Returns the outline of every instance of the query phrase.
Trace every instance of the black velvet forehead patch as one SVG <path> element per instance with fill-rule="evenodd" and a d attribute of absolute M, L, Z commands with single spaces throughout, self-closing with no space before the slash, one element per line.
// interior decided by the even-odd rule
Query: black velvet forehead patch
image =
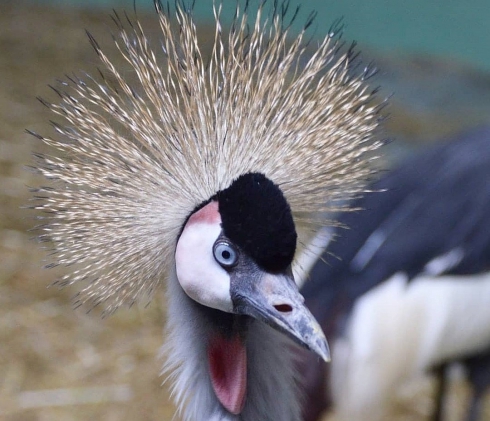
<path fill-rule="evenodd" d="M 228 188 L 217 193 L 216 197 L 218 201 L 223 231 L 226 236 L 252 258 L 261 267 L 265 270 L 275 272 L 285 270 L 292 262 L 295 252 L 297 236 L 290 207 L 279 187 L 260 173 L 247 173 L 237 178 Z"/>

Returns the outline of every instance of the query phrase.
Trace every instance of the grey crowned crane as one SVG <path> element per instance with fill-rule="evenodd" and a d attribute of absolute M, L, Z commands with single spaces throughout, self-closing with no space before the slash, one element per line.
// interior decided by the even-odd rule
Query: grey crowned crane
<path fill-rule="evenodd" d="M 296 224 L 315 230 L 317 213 L 340 208 L 346 198 L 360 195 L 373 171 L 370 161 L 382 142 L 376 139 L 382 101 L 374 101 L 376 90 L 369 89 L 365 81 L 373 72 L 371 68 L 358 71 L 357 55 L 350 49 L 344 50 L 332 30 L 309 54 L 306 27 L 291 41 L 288 2 L 261 3 L 254 19 L 249 17 L 248 4 L 238 5 L 229 34 L 223 35 L 218 5 L 216 9 L 215 39 L 208 61 L 201 52 L 191 11 L 178 4 L 173 22 L 169 10 L 154 2 L 162 33 L 161 48 L 153 50 L 138 21 L 113 16 L 118 29 L 115 41 L 130 70 L 118 68 L 89 35 L 102 67 L 100 78 L 70 76 L 55 89 L 59 102 L 41 101 L 58 116 L 53 137 L 32 133 L 56 151 L 49 155 L 38 155 L 37 169 L 50 182 L 36 191 L 42 223 L 40 241 L 53 243 L 52 264 L 68 268 L 58 284 L 80 286 L 77 304 L 103 307 L 108 314 L 141 298 L 146 299 L 163 284 L 166 288 L 168 309 L 164 374 L 172 385 L 173 397 L 184 421 L 298 421 L 301 413 L 289 338 L 328 361 L 329 353 L 322 330 L 305 306 L 292 274 L 297 242 Z M 127 74 L 136 76 L 131 84 L 124 78 Z"/>
<path fill-rule="evenodd" d="M 453 362 L 459 362 L 466 366 L 469 380 L 475 391 L 467 419 L 473 421 L 481 420 L 481 398 L 490 384 L 490 225 L 488 219 L 490 208 L 490 128 L 482 128 L 437 145 L 409 159 L 370 186 L 373 191 L 351 205 L 363 211 L 340 214 L 338 222 L 349 229 L 337 228 L 324 237 L 327 244 L 322 259 L 318 260 L 302 290 L 307 305 L 333 342 L 328 386 L 325 379 L 327 367 L 303 354 L 301 364 L 308 398 L 305 407 L 305 421 L 319 420 L 319 414 L 329 405 L 325 389 L 330 388 L 333 404 L 341 419 L 351 421 L 393 419 L 390 413 L 397 390 L 410 378 Z M 337 240 L 328 242 L 328 236 L 337 236 Z M 442 419 L 442 414 L 436 411 L 435 418 Z"/>

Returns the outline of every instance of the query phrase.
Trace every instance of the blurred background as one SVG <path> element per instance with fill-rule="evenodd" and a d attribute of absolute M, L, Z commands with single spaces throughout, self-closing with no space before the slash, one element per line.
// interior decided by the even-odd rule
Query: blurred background
<path fill-rule="evenodd" d="M 42 182 L 26 168 L 31 162 L 31 152 L 44 150 L 38 141 L 25 133 L 25 128 L 49 135 L 51 114 L 35 99 L 39 96 L 54 99 L 48 85 L 67 74 L 85 71 L 96 73 L 97 57 L 86 39 L 85 28 L 92 33 L 104 49 L 114 52 L 110 32 L 115 29 L 109 16 L 112 9 L 133 11 L 133 1 L 112 0 L 52 1 L 0 0 L 0 418 L 11 421 L 72 420 L 170 420 L 175 409 L 168 403 L 167 390 L 158 374 L 161 366 L 158 357 L 165 314 L 157 297 L 147 308 L 122 309 L 108 319 L 73 308 L 71 298 L 76 290 L 48 288 L 55 276 L 52 271 L 42 269 L 43 253 L 28 231 L 34 224 L 32 212 L 22 209 L 29 201 L 28 187 Z M 381 71 L 373 83 L 382 87 L 382 96 L 393 95 L 388 110 L 390 116 L 385 125 L 385 135 L 395 140 L 386 150 L 388 162 L 393 163 L 415 150 L 464 130 L 490 123 L 490 5 L 489 1 L 415 0 L 410 2 L 349 0 L 301 1 L 300 23 L 314 8 L 319 13 L 312 32 L 322 37 L 335 19 L 343 18 L 345 41 L 357 40 L 364 62 L 374 61 Z M 416 403 L 400 407 L 400 419 L 423 419 L 429 405 L 424 383 Z M 159 38 L 151 1 L 137 0 L 137 15 L 153 39 Z M 197 0 L 196 14 L 202 22 L 202 39 L 209 38 L 212 1 Z M 454 420 L 458 419 L 458 406 L 467 394 L 465 383 L 460 383 L 453 394 Z M 230 16 L 232 8 L 225 8 L 224 17 Z"/>

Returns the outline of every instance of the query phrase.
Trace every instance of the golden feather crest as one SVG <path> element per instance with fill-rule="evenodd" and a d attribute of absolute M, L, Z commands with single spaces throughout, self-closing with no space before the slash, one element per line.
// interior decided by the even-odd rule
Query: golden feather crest
<path fill-rule="evenodd" d="M 90 39 L 103 65 L 105 76 L 102 80 L 70 78 L 57 91 L 62 100 L 57 104 L 45 104 L 64 121 L 55 127 L 59 138 L 36 136 L 59 151 L 58 156 L 39 156 L 38 169 L 51 183 L 50 187 L 40 188 L 43 198 L 35 207 L 47 213 L 43 237 L 55 243 L 54 263 L 73 267 L 59 282 L 66 285 L 85 280 L 86 284 L 79 297 L 80 302 L 103 303 L 109 312 L 150 292 L 160 285 L 172 268 L 175 243 L 185 220 L 193 209 L 230 184 L 239 175 L 249 172 L 261 172 L 281 187 L 297 220 L 308 220 L 312 214 L 329 210 L 336 202 L 361 193 L 372 168 L 368 161 L 381 143 L 374 139 L 379 120 L 379 103 L 373 101 L 374 93 L 363 79 L 367 72 L 352 73 L 352 50 L 342 52 L 337 37 L 330 32 L 311 53 L 303 30 L 291 41 L 280 12 L 266 13 L 262 4 L 253 19 L 239 7 L 228 35 L 222 31 L 219 7 L 215 9 L 215 37 L 209 61 L 205 59 L 198 42 L 196 26 L 191 14 L 178 7 L 176 12 L 177 26 L 162 8 L 157 7 L 162 36 L 162 50 L 154 52 L 141 26 L 128 20 L 128 30 L 116 14 L 118 49 L 135 73 L 138 82 L 132 87 L 89 34 Z"/>

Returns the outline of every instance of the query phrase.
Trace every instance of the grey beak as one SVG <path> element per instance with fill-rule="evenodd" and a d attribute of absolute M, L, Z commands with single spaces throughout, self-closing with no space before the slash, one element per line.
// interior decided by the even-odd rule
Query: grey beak
<path fill-rule="evenodd" d="M 292 274 L 272 274 L 256 268 L 253 272 L 236 276 L 237 280 L 232 278 L 231 293 L 235 313 L 248 315 L 264 322 L 288 336 L 300 345 L 314 352 L 326 361 L 330 361 L 330 353 L 326 339 L 320 326 L 311 313 L 304 305 L 304 300 L 297 287 Z"/>

